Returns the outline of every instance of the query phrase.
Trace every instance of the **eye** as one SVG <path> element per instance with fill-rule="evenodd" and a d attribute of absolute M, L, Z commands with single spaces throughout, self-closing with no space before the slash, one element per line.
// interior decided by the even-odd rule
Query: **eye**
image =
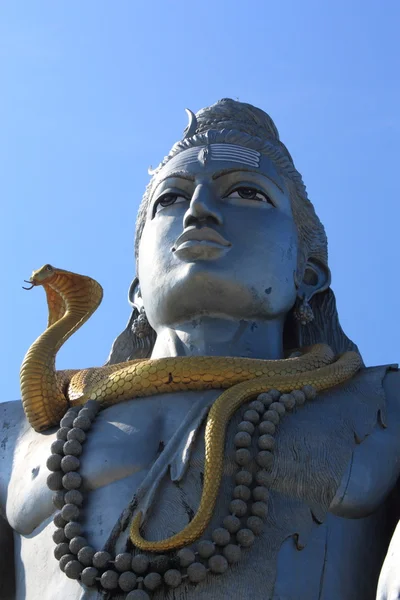
<path fill-rule="evenodd" d="M 166 193 L 159 198 L 156 202 L 154 206 L 154 213 L 153 215 L 168 207 L 178 203 L 187 202 L 187 200 L 185 197 L 175 193 Z"/>
<path fill-rule="evenodd" d="M 274 206 L 272 202 L 265 192 L 262 192 L 256 188 L 245 186 L 247 187 L 239 187 L 234 190 L 232 190 L 226 198 L 229 199 L 240 199 L 251 200 L 268 203 Z"/>
<path fill-rule="evenodd" d="M 49 272 L 53 271 L 53 267 L 49 264 L 48 263 L 45 267 L 46 271 L 50 271 Z"/>

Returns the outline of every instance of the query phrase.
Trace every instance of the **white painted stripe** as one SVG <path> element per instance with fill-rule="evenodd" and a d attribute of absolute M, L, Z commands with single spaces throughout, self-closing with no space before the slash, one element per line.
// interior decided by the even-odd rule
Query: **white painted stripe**
<path fill-rule="evenodd" d="M 251 155 L 255 158 L 260 156 L 259 152 L 242 146 L 227 144 L 213 144 L 210 146 L 213 151 L 218 151 L 222 150 L 227 151 L 232 151 L 245 153 Z"/>

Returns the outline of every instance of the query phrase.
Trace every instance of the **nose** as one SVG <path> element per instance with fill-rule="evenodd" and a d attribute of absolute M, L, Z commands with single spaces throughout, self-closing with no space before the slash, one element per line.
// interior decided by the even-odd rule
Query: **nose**
<path fill-rule="evenodd" d="M 218 203 L 219 205 L 218 199 L 209 185 L 205 183 L 199 183 L 196 187 L 192 196 L 189 207 L 184 216 L 183 221 L 183 226 L 185 228 L 191 225 L 195 225 L 201 222 L 213 221 L 216 225 L 222 225 L 223 221 L 222 214 L 219 209 Z"/>

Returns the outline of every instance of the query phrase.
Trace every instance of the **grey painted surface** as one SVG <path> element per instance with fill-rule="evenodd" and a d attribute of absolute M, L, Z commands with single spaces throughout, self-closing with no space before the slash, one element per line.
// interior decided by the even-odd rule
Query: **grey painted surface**
<path fill-rule="evenodd" d="M 330 279 L 324 230 L 308 200 L 303 183 L 271 120 L 262 111 L 237 102 L 224 101 L 193 116 L 185 139 L 177 144 L 155 173 L 141 205 L 136 236 L 138 276 L 130 292 L 133 313 L 126 330 L 115 340 L 109 362 L 120 362 L 129 358 L 200 355 L 239 356 L 268 359 L 283 358 L 291 348 L 326 341 L 337 353 L 356 348 L 340 328 Z M 374 600 L 379 575 L 398 517 L 391 503 L 400 471 L 400 425 L 399 372 L 382 367 L 362 370 L 355 378 L 322 394 L 283 420 L 279 429 L 271 487 L 270 510 L 265 532 L 238 564 L 221 577 L 209 577 L 205 583 L 168 592 L 168 600 L 243 599 L 278 600 Z M 158 540 L 182 529 L 198 506 L 201 491 L 204 454 L 203 423 L 208 408 L 220 392 L 212 391 L 169 394 L 126 402 L 102 411 L 90 432 L 81 464 L 87 492 L 83 521 L 87 538 L 97 548 L 124 549 L 127 535 L 125 527 L 135 505 L 146 512 L 145 537 Z M 46 488 L 46 460 L 56 431 L 37 435 L 27 424 L 19 401 L 0 405 L 0 508 L 14 532 L 16 592 L 3 586 L 2 600 L 97 599 L 97 592 L 88 591 L 61 573 L 53 556 L 51 492 Z M 228 429 L 224 477 L 215 514 L 208 531 L 222 522 L 232 493 L 233 437 L 237 414 Z M 392 600 L 400 590 L 400 577 L 395 566 L 400 559 L 397 530 L 382 572 L 378 600 Z M 3 577 L 11 576 L 12 542 L 3 520 L 0 531 Z M 148 337 L 140 340 L 132 334 L 132 321 L 143 306 L 152 329 Z M 295 304 L 309 301 L 315 320 L 304 328 L 292 319 Z M 256 188 L 257 198 L 241 197 L 237 189 Z"/>

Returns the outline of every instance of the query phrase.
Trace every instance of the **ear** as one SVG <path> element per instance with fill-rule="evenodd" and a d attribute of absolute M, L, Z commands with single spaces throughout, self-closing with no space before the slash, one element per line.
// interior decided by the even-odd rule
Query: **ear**
<path fill-rule="evenodd" d="M 314 258 L 310 258 L 306 264 L 301 282 L 297 283 L 298 297 L 303 299 L 304 298 L 308 301 L 316 294 L 325 291 L 330 286 L 331 280 L 331 272 L 327 265 Z"/>
<path fill-rule="evenodd" d="M 130 286 L 128 293 L 128 300 L 131 306 L 134 308 L 140 313 L 143 307 L 143 302 L 141 294 L 140 286 L 139 281 L 137 277 L 135 277 Z"/>

